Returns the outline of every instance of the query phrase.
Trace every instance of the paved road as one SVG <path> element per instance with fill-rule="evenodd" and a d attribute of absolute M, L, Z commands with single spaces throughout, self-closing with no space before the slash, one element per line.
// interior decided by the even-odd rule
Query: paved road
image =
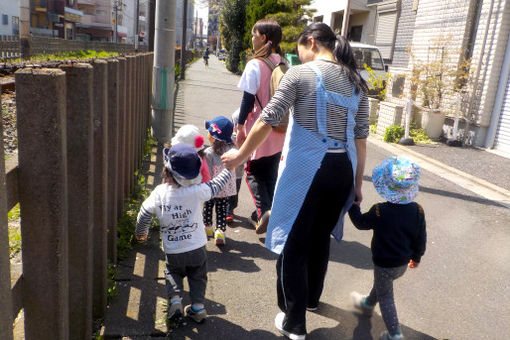
<path fill-rule="evenodd" d="M 509 210 L 482 198 L 428 171 L 423 171 L 420 193 L 417 200 L 424 208 L 427 216 L 428 240 L 427 251 L 418 270 L 409 270 L 395 285 L 396 303 L 406 339 L 506 339 L 510 333 L 510 229 L 510 217 Z M 204 325 L 189 324 L 168 334 L 170 339 L 282 339 L 272 324 L 277 311 L 275 284 L 275 255 L 263 247 L 263 239 L 256 235 L 246 218 L 254 207 L 244 183 L 240 195 L 240 206 L 236 211 L 237 221 L 227 232 L 227 245 L 222 250 L 208 243 L 209 270 L 206 307 L 210 316 Z M 332 240 L 330 262 L 325 287 L 318 313 L 307 313 L 308 339 L 352 339 L 365 340 L 378 339 L 378 335 L 385 329 L 379 311 L 370 319 L 353 312 L 348 295 L 353 290 L 368 292 L 372 279 L 370 245 L 371 233 L 358 231 L 347 221 L 344 240 L 340 245 Z M 137 248 L 130 258 L 122 262 L 119 286 L 120 294 L 109 309 L 104 330 L 105 336 L 138 339 L 165 337 L 164 312 L 165 291 L 162 271 L 164 258 L 157 245 L 157 235 L 152 235 L 152 245 Z M 228 73 L 216 58 L 212 57 L 208 68 L 199 60 L 187 71 L 187 79 L 180 84 L 176 120 L 177 124 L 191 123 L 203 128 L 203 121 L 220 114 L 228 116 L 239 106 L 241 94 L 235 87 L 238 77 Z M 363 210 L 380 200 L 370 182 L 371 169 L 390 154 L 385 150 L 369 144 L 364 186 Z M 152 162 L 158 164 L 159 158 Z"/>

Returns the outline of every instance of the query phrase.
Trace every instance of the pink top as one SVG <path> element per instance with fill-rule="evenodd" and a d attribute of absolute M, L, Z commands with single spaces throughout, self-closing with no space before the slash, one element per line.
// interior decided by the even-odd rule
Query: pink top
<path fill-rule="evenodd" d="M 200 172 L 202 176 L 202 183 L 209 182 L 211 179 L 208 165 L 205 159 L 205 157 L 201 157 L 201 161 L 202 161 L 201 165 Z"/>
<path fill-rule="evenodd" d="M 282 151 L 285 137 L 285 133 L 277 132 L 273 130 L 268 137 L 252 154 L 250 159 L 252 160 L 270 156 Z M 270 99 L 270 81 L 272 72 L 269 66 L 262 60 L 257 60 L 261 72 L 260 85 L 256 94 L 264 108 L 267 105 Z M 255 100 L 254 108 L 248 117 L 245 123 L 246 134 L 248 134 L 262 111 L 258 101 Z M 281 58 L 278 54 L 272 54 L 269 58 L 276 65 L 280 64 Z"/>

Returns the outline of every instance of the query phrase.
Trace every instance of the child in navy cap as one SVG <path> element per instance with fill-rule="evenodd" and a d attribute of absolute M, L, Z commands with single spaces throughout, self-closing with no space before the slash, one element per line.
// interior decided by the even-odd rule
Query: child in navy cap
<path fill-rule="evenodd" d="M 207 277 L 205 245 L 207 241 L 200 207 L 201 203 L 209 200 L 222 190 L 233 177 L 232 172 L 225 169 L 209 182 L 201 183 L 202 177 L 200 173 L 201 161 L 194 147 L 181 143 L 164 149 L 163 154 L 164 158 L 163 183 L 157 186 L 143 203 L 138 214 L 135 236 L 138 241 L 143 241 L 147 240 L 149 228 L 151 224 L 153 216 L 157 216 L 160 223 L 160 232 L 164 250 L 166 254 L 166 268 L 165 272 L 167 293 L 169 301 L 168 316 L 171 325 L 177 325 L 181 322 L 184 313 L 195 321 L 200 323 L 206 318 L 207 314 L 204 306 Z M 192 304 L 183 309 L 182 305 L 183 277 L 188 277 Z"/>
<path fill-rule="evenodd" d="M 228 213 L 230 197 L 237 194 L 235 178 L 231 178 L 226 185 L 223 190 L 217 193 L 215 197 L 204 204 L 203 215 L 207 236 L 211 237 L 214 236 L 215 244 L 219 246 L 225 245 L 226 241 L 226 218 Z M 211 146 L 204 151 L 204 155 L 205 159 L 208 164 L 211 176 L 214 176 L 221 172 L 224 168 L 221 157 L 225 152 L 235 148 L 231 138 L 234 126 L 230 120 L 223 116 L 219 116 L 205 123 L 205 126 L 208 131 L 208 136 Z M 212 216 L 214 207 L 216 207 L 216 227 L 214 231 L 212 225 Z"/>

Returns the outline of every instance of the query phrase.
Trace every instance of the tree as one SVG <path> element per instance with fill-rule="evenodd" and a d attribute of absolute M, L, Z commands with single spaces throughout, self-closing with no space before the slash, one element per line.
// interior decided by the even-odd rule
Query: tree
<path fill-rule="evenodd" d="M 281 45 L 282 50 L 287 53 L 295 53 L 297 49 L 296 41 L 300 33 L 303 31 L 307 24 L 309 18 L 311 18 L 316 10 L 308 7 L 311 5 L 312 0 L 277 0 L 282 9 L 281 11 L 273 14 L 269 14 L 267 18 L 273 18 L 282 26 L 283 37 Z"/>
<path fill-rule="evenodd" d="M 251 48 L 251 30 L 255 23 L 259 20 L 265 18 L 270 14 L 273 14 L 281 11 L 286 9 L 281 5 L 280 6 L 279 0 L 251 0 L 246 10 L 246 21 L 245 28 L 244 45 L 244 49 L 247 49 Z"/>
<path fill-rule="evenodd" d="M 225 46 L 228 51 L 226 66 L 228 70 L 234 73 L 238 73 L 239 69 L 240 55 L 243 50 L 243 42 L 246 19 L 246 8 L 250 0 L 225 0 L 223 3 L 223 8 L 221 12 L 220 27 Z"/>

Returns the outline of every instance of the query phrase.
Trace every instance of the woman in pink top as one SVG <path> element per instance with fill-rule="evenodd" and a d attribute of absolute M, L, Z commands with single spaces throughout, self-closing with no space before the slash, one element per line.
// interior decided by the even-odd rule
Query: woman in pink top
<path fill-rule="evenodd" d="M 240 89 L 244 91 L 237 128 L 238 132 L 237 141 L 238 147 L 240 147 L 264 108 L 270 100 L 270 81 L 272 70 L 267 61 L 268 60 L 274 65 L 278 65 L 283 60 L 283 53 L 280 48 L 280 44 L 282 37 L 282 31 L 280 25 L 273 19 L 261 19 L 255 24 L 252 30 L 252 42 L 255 53 L 246 66 L 238 85 Z M 273 130 L 264 143 L 253 152 L 246 165 L 247 181 L 257 209 L 252 214 L 251 219 L 254 225 L 266 215 L 263 220 L 267 220 L 268 212 L 271 208 L 281 154 L 285 137 L 285 132 Z"/>

